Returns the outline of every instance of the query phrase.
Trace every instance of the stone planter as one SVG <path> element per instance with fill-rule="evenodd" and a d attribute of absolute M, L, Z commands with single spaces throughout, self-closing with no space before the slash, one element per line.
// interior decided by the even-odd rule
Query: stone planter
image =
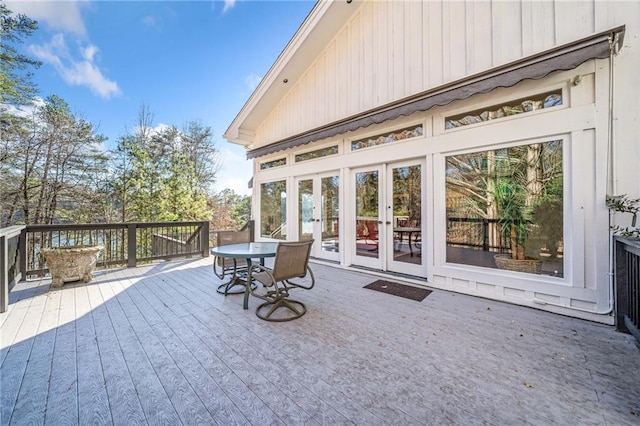
<path fill-rule="evenodd" d="M 541 274 L 542 266 L 542 260 L 531 259 L 517 260 L 512 258 L 511 254 L 500 254 L 498 255 L 494 255 L 494 258 L 496 265 L 499 269 L 503 269 L 512 271 L 529 273 L 536 274 Z"/>
<path fill-rule="evenodd" d="M 104 247 L 100 245 L 93 245 L 91 246 L 78 246 L 51 248 L 42 249 L 41 252 L 43 254 L 52 277 L 51 287 L 62 287 L 65 282 L 77 281 L 88 282 L 92 280 L 93 274 L 99 253 Z"/>

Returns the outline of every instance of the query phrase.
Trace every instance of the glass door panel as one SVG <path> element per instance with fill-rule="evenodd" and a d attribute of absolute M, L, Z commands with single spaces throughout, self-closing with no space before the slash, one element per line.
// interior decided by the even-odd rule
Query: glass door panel
<path fill-rule="evenodd" d="M 355 199 L 355 220 L 353 224 L 355 228 L 354 238 L 356 263 L 364 266 L 381 267 L 379 259 L 380 257 L 380 205 L 379 189 L 380 171 L 376 170 L 363 171 L 354 173 L 355 189 L 354 193 Z"/>
<path fill-rule="evenodd" d="M 406 165 L 389 165 L 387 176 L 390 181 L 388 185 L 388 214 L 387 224 L 390 224 L 389 235 L 393 235 L 389 242 L 387 251 L 388 269 L 393 271 L 414 274 L 419 274 L 422 261 L 422 166 L 418 164 Z"/>
<path fill-rule="evenodd" d="M 300 240 L 309 240 L 313 238 L 314 230 L 314 220 L 313 213 L 314 211 L 313 182 L 312 178 L 298 181 L 298 232 Z"/>
<path fill-rule="evenodd" d="M 321 174 L 297 179 L 297 234 L 299 240 L 315 239 L 310 256 L 331 260 L 339 261 L 339 199 L 340 194 L 339 175 L 335 174 Z"/>
<path fill-rule="evenodd" d="M 392 207 L 393 215 L 392 223 L 394 227 L 394 247 L 393 260 L 402 262 L 415 263 L 414 257 L 419 257 L 421 248 L 421 168 L 419 164 L 412 166 L 392 168 L 391 176 L 393 181 Z"/>
<path fill-rule="evenodd" d="M 339 253 L 339 176 L 321 177 L 321 251 L 327 256 L 332 256 L 328 253 Z"/>

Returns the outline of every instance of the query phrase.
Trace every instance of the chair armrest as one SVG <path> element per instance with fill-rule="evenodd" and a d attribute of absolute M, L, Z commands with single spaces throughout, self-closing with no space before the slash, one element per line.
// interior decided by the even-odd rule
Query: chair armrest
<path fill-rule="evenodd" d="M 315 278 L 313 273 L 310 267 L 307 267 L 307 274 L 310 276 L 311 282 L 309 285 L 293 282 L 290 280 L 286 280 L 286 285 L 291 286 L 304 289 L 309 290 L 313 288 L 315 284 Z"/>

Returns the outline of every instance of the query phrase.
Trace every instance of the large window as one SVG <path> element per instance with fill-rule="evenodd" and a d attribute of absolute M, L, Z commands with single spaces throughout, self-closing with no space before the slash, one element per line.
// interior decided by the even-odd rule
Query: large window
<path fill-rule="evenodd" d="M 286 240 L 286 181 L 280 181 L 270 182 L 261 184 L 261 195 L 260 199 L 261 203 L 260 220 L 261 226 L 260 228 L 262 237 L 281 239 Z"/>
<path fill-rule="evenodd" d="M 451 156 L 446 157 L 447 256 L 447 262 L 513 270 L 514 271 L 563 277 L 563 193 L 562 140 L 555 140 L 546 142 Z"/>

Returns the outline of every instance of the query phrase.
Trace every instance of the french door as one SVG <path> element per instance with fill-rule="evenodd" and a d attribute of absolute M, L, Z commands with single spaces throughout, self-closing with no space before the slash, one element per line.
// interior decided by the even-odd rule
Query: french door
<path fill-rule="evenodd" d="M 423 223 L 422 216 L 423 210 L 422 206 L 423 190 L 424 186 L 423 181 L 424 169 L 421 163 L 417 161 L 387 165 L 386 200 L 386 206 L 387 213 L 385 222 L 388 238 L 386 242 L 386 262 L 388 270 L 418 276 L 424 275 L 422 249 L 422 235 Z"/>
<path fill-rule="evenodd" d="M 422 252 L 422 222 L 423 172 L 423 164 L 419 161 L 406 162 L 380 165 L 352 171 L 353 216 L 352 225 L 354 230 L 350 233 L 353 264 L 383 270 L 419 276 L 424 275 Z"/>
<path fill-rule="evenodd" d="M 315 239 L 311 255 L 318 258 L 339 261 L 340 249 L 339 241 L 340 233 L 339 222 L 340 178 L 338 172 L 301 177 L 296 180 L 297 194 L 297 220 L 298 240 L 304 240 Z"/>

